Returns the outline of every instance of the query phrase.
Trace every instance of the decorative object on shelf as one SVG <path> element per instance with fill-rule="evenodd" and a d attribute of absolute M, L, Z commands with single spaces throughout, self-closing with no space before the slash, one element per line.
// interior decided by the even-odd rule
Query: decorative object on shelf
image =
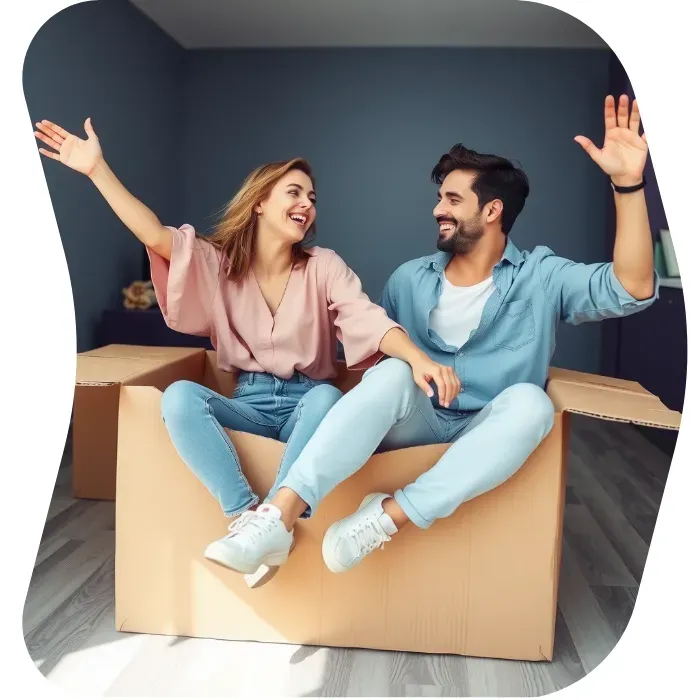
<path fill-rule="evenodd" d="M 665 263 L 668 277 L 675 278 L 680 277 L 680 273 L 674 248 L 669 229 L 661 229 L 659 232 L 660 236 L 660 240 L 663 248 Z"/>
<path fill-rule="evenodd" d="M 123 297 L 124 295 L 123 304 L 124 308 L 129 309 L 134 309 L 145 310 L 154 306 L 157 302 L 152 282 L 150 281 L 134 281 L 130 286 L 122 289 Z"/>

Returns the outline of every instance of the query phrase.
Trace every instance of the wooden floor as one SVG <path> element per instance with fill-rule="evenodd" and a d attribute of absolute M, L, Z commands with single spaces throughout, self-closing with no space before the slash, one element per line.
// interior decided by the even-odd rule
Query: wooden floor
<path fill-rule="evenodd" d="M 119 633 L 114 630 L 113 603 L 114 563 L 114 504 L 107 502 L 75 501 L 70 496 L 70 453 L 64 456 L 38 554 L 24 612 L 25 639 L 30 655 L 41 673 L 68 691 L 110 696 L 150 695 L 207 696 L 237 695 L 336 696 L 539 696 L 564 688 L 591 671 L 609 654 L 624 630 L 632 612 L 671 459 L 629 425 L 573 417 L 555 658 L 552 662 L 526 663 L 445 656 L 179 638 Z"/>

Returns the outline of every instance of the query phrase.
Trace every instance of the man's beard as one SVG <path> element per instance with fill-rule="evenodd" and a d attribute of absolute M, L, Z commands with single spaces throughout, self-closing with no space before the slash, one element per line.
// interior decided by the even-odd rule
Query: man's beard
<path fill-rule="evenodd" d="M 456 220 L 443 217 L 437 221 L 439 223 L 444 221 L 457 224 L 454 233 L 448 238 L 444 238 L 438 235 L 437 247 L 440 251 L 449 253 L 462 255 L 471 252 L 484 235 L 484 228 L 480 221 L 480 217 L 478 213 L 467 221 L 461 220 L 457 223 Z"/>

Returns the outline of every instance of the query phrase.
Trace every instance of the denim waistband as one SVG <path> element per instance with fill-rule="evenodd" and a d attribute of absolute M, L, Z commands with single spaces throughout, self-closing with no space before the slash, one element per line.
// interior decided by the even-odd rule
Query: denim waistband
<path fill-rule="evenodd" d="M 319 384 L 330 383 L 331 379 L 323 380 L 315 380 L 296 370 L 289 378 L 284 378 L 265 372 L 256 372 L 240 371 L 238 378 L 238 383 L 242 384 L 246 382 L 250 384 L 259 383 L 265 383 L 272 384 L 276 382 L 284 382 L 292 384 L 301 383 L 308 385 L 315 385 Z"/>

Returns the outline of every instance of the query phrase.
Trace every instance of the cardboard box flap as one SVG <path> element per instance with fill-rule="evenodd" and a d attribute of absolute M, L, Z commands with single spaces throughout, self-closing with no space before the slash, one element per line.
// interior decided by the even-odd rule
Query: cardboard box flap
<path fill-rule="evenodd" d="M 640 384 L 631 381 L 556 368 L 550 368 L 547 392 L 552 400 L 557 411 L 575 413 L 616 421 L 629 422 L 639 425 L 679 430 L 680 426 L 681 414 L 666 407 L 659 398 L 644 389 Z"/>
<path fill-rule="evenodd" d="M 78 354 L 78 357 L 126 358 L 128 359 L 151 360 L 156 360 L 162 362 L 168 362 L 192 355 L 201 354 L 205 350 L 198 348 L 164 347 L 150 346 L 143 346 L 112 344 Z"/>
<path fill-rule="evenodd" d="M 149 374 L 160 368 L 164 368 L 173 365 L 198 358 L 204 361 L 205 350 L 197 348 L 160 347 L 121 345 L 114 344 L 78 354 L 77 361 L 76 385 L 109 385 L 117 383 L 124 383 L 138 384 L 141 376 Z"/>
<path fill-rule="evenodd" d="M 161 364 L 156 360 L 128 358 L 84 356 L 79 355 L 77 359 L 76 384 L 80 386 L 93 385 L 109 385 L 123 383 L 131 378 L 147 372 Z"/>

